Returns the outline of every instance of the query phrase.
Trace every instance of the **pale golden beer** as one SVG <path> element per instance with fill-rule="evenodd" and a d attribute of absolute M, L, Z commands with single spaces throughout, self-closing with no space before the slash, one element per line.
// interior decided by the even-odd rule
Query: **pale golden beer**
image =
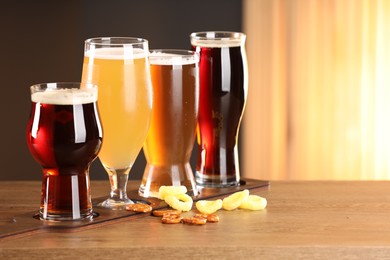
<path fill-rule="evenodd" d="M 198 64 L 199 58 L 197 53 L 191 51 L 181 50 L 153 50 L 150 55 L 150 59 L 154 98 L 153 103 L 153 109 L 151 125 L 144 147 L 144 151 L 147 163 L 139 190 L 140 195 L 146 197 L 157 197 L 160 186 L 186 186 L 188 194 L 196 196 L 198 193 L 194 176 L 189 162 L 194 145 L 198 114 L 199 93 Z"/>
<path fill-rule="evenodd" d="M 97 84 L 99 89 L 99 101 L 98 106 L 102 123 L 105 139 L 98 157 L 109 175 L 111 184 L 111 191 L 110 198 L 102 206 L 109 207 L 132 203 L 126 196 L 126 185 L 129 172 L 142 147 L 148 132 L 152 109 L 152 90 L 148 57 L 148 46 L 146 40 L 131 38 L 103 38 L 87 40 L 83 68 L 82 81 Z"/>

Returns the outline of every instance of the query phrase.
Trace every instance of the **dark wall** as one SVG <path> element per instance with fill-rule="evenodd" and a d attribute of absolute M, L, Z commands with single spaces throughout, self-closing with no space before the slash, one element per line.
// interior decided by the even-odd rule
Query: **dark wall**
<path fill-rule="evenodd" d="M 0 64 L 2 99 L 0 105 L 1 125 L 0 130 L 1 138 L 0 155 L 1 161 L 0 180 L 41 180 L 40 167 L 32 158 L 25 143 L 25 129 L 30 110 L 30 97 L 29 86 L 36 83 L 60 81 L 81 81 L 84 40 L 91 37 L 106 36 L 131 36 L 149 39 L 150 48 L 173 48 L 190 49 L 189 34 L 194 31 L 215 30 L 241 31 L 241 0 L 199 0 L 195 1 L 177 0 L 118 0 L 110 1 L 96 0 L 74 1 L 15 0 L 2 2 L 0 10 Z M 136 179 L 141 178 L 145 164 L 145 160 L 141 151 L 129 178 Z M 98 159 L 93 164 L 91 170 L 91 179 L 108 179 Z M 194 155 L 191 163 L 194 167 Z"/>

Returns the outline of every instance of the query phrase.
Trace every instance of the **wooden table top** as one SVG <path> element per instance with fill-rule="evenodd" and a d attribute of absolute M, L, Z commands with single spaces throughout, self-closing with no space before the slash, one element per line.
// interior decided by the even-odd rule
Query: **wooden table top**
<path fill-rule="evenodd" d="M 73 232 L 61 232 L 56 230 L 20 237 L 0 240 L 0 259 L 21 258 L 26 257 L 30 259 L 60 257 L 73 259 L 78 258 L 145 258 L 198 258 L 202 259 L 225 258 L 320 259 L 370 259 L 390 257 L 390 182 L 384 181 L 272 181 L 269 187 L 251 190 L 251 194 L 257 194 L 268 199 L 267 209 L 260 211 L 235 210 L 230 211 L 219 210 L 220 223 L 209 223 L 203 226 L 195 226 L 180 224 L 172 225 L 162 224 L 158 218 L 147 215 L 140 218 L 125 220 L 91 229 Z M 40 182 L 18 182 L 14 182 L 0 182 L 0 224 L 14 215 L 36 210 L 39 204 L 40 192 Z M 106 196 L 109 188 L 107 181 L 92 181 L 92 197 Z M 139 183 L 132 181 L 129 185 L 129 189 L 136 189 Z"/>

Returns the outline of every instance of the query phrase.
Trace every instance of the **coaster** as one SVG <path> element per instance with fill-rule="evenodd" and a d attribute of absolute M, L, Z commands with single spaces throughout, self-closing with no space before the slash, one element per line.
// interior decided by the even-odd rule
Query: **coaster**
<path fill-rule="evenodd" d="M 94 215 L 92 219 L 73 221 L 48 221 L 40 220 L 38 214 L 35 212 L 31 212 L 15 216 L 6 224 L 0 226 L 0 239 L 13 238 L 34 234 L 40 232 L 50 232 L 50 230 L 54 230 L 62 232 L 71 232 L 94 228 L 104 225 L 111 224 L 131 219 L 141 218 L 151 214 L 149 213 L 142 213 L 123 210 L 114 210 L 102 207 L 94 206 Z M 199 200 L 210 199 L 225 196 L 244 189 L 256 189 L 269 186 L 269 181 L 253 180 L 249 179 L 245 179 L 237 186 L 222 188 L 205 188 L 199 187 L 200 194 L 193 198 L 194 202 Z M 137 191 L 128 191 L 128 197 L 137 203 L 146 203 L 152 206 L 153 210 L 165 208 L 169 206 L 163 201 L 155 198 L 144 198 L 139 196 Z M 106 198 L 96 198 L 91 200 L 95 206 Z"/>

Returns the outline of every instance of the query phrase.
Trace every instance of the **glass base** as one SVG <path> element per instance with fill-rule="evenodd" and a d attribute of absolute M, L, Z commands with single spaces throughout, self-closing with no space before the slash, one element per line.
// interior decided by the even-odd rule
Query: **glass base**
<path fill-rule="evenodd" d="M 127 205 L 136 203 L 132 200 L 127 198 L 122 200 L 116 200 L 109 198 L 104 201 L 97 204 L 96 206 L 113 209 L 114 210 L 124 210 L 126 206 Z"/>
<path fill-rule="evenodd" d="M 42 220 L 53 221 L 68 221 L 87 220 L 91 220 L 93 217 L 93 213 L 92 208 L 89 210 L 85 211 L 82 213 L 76 211 L 76 214 L 71 212 L 68 214 L 63 213 L 63 212 L 60 214 L 56 214 L 52 212 L 48 213 L 44 209 L 40 209 L 38 216 L 40 217 L 38 218 Z"/>
<path fill-rule="evenodd" d="M 239 186 L 240 184 L 240 178 L 236 176 L 236 175 L 229 178 L 228 176 L 210 175 L 203 174 L 197 171 L 196 174 L 196 182 L 198 186 L 209 188 L 219 188 L 230 187 Z"/>
<path fill-rule="evenodd" d="M 157 198 L 159 197 L 159 193 L 158 190 L 153 191 L 145 186 L 146 185 L 141 184 L 138 191 L 138 194 L 143 197 L 147 198 L 152 197 Z"/>
<path fill-rule="evenodd" d="M 185 186 L 187 189 L 187 194 L 191 196 L 196 196 L 199 194 L 191 167 L 189 163 L 182 163 L 184 164 L 169 165 L 155 166 L 157 165 L 148 164 L 145 168 L 143 178 L 140 186 L 138 192 L 139 195 L 146 198 L 150 197 L 154 197 L 158 198 L 159 192 L 159 188 L 162 186 Z"/>

